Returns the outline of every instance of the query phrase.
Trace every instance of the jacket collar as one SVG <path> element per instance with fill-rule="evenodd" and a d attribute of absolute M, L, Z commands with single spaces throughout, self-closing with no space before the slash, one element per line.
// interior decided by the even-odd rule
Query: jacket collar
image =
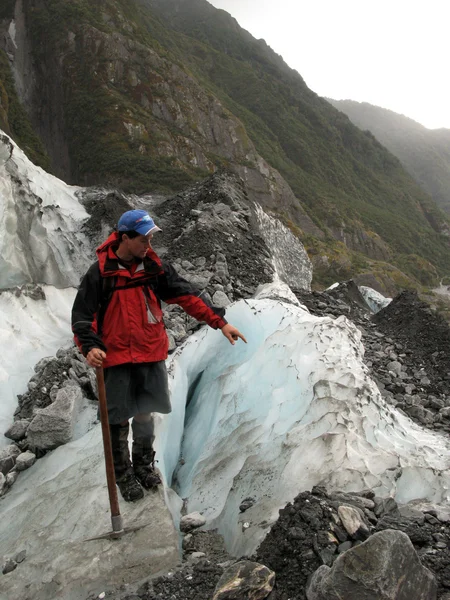
<path fill-rule="evenodd" d="M 118 275 L 130 278 L 131 276 L 128 270 L 120 264 L 115 251 L 119 245 L 119 236 L 118 232 L 113 232 L 97 249 L 96 253 L 98 258 L 100 270 L 102 276 L 111 276 Z M 134 276 L 155 275 L 162 273 L 162 261 L 152 248 L 149 248 L 142 262 L 135 271 Z"/>

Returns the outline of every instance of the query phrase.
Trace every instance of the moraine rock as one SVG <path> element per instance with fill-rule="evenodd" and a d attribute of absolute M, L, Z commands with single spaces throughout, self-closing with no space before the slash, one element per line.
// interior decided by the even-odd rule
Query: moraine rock
<path fill-rule="evenodd" d="M 23 471 L 31 467 L 36 461 L 36 455 L 30 451 L 26 451 L 18 456 L 16 462 L 16 467 L 18 471 Z"/>
<path fill-rule="evenodd" d="M 82 393 L 80 388 L 75 385 L 69 385 L 58 390 L 55 402 L 43 409 L 37 409 L 36 414 L 31 423 L 28 429 L 27 436 L 30 447 L 46 450 L 55 448 L 70 441 L 72 437 L 74 422 L 78 408 L 82 400 Z"/>
<path fill-rule="evenodd" d="M 340 555 L 334 563 L 332 568 L 323 565 L 314 574 L 307 589 L 307 600 L 363 600 L 436 600 L 437 588 L 435 579 L 431 572 L 420 564 L 420 560 L 408 536 L 399 531 L 387 530 L 373 535 L 365 542 Z"/>
<path fill-rule="evenodd" d="M 8 438 L 14 441 L 19 441 L 23 439 L 26 435 L 30 422 L 30 420 L 24 419 L 20 419 L 15 421 L 11 427 L 6 431 L 4 435 Z"/>
<path fill-rule="evenodd" d="M 205 517 L 198 512 L 194 512 L 189 514 L 182 517 L 180 521 L 180 530 L 183 532 L 188 532 L 192 530 L 203 526 L 206 522 Z"/>
<path fill-rule="evenodd" d="M 21 452 L 20 448 L 16 444 L 12 444 L 0 449 L 0 472 L 6 475 L 14 466 L 17 458 Z"/>
<path fill-rule="evenodd" d="M 218 583 L 212 600 L 264 600 L 271 593 L 274 586 L 275 578 L 275 573 L 263 565 L 249 561 L 245 560 L 236 563 L 226 570 L 220 579 Z"/>

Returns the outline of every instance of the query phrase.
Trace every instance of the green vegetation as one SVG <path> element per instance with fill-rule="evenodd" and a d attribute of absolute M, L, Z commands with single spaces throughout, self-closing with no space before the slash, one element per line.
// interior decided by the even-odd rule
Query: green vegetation
<path fill-rule="evenodd" d="M 47 170 L 50 169 L 49 159 L 45 151 L 43 144 L 34 131 L 29 118 L 19 100 L 16 92 L 13 78 L 8 59 L 5 53 L 0 50 L 0 128 L 11 136 L 30 159 L 36 164 Z"/>
<path fill-rule="evenodd" d="M 2 2 L 0 6 L 0 20 L 3 19 L 11 19 L 14 17 L 14 13 L 15 5 L 16 0 L 2 0 Z"/>

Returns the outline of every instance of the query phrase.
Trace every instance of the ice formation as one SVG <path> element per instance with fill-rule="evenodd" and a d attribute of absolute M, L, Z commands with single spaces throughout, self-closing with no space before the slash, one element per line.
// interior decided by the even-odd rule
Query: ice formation
<path fill-rule="evenodd" d="M 417 498 L 427 498 L 433 502 L 449 502 L 450 445 L 444 437 L 422 429 L 385 403 L 362 362 L 363 350 L 358 329 L 344 317 L 336 319 L 314 317 L 300 307 L 278 301 L 265 299 L 241 301 L 228 310 L 229 318 L 246 336 L 250 343 L 230 347 L 212 331 L 204 330 L 192 338 L 170 361 L 173 412 L 162 422 L 158 438 L 165 477 L 181 498 L 188 498 L 188 511 L 202 511 L 211 526 L 224 535 L 229 550 L 238 556 L 253 551 L 282 506 L 300 491 L 321 483 L 332 489 L 354 491 L 371 488 L 381 495 L 392 494 L 402 504 Z M 239 505 L 247 496 L 255 499 L 254 506 L 241 515 Z"/>
<path fill-rule="evenodd" d="M 39 298 L 4 290 L 0 292 L 0 352 L 1 356 L 0 371 L 0 433 L 6 431 L 12 423 L 14 411 L 17 407 L 17 394 L 24 392 L 28 381 L 33 373 L 33 368 L 38 361 L 45 356 L 53 356 L 58 348 L 70 342 L 70 312 L 75 294 L 75 288 L 59 290 L 51 286 L 41 286 L 46 299 Z M 0 448 L 11 441 L 0 434 Z"/>
<path fill-rule="evenodd" d="M 303 245 L 295 235 L 284 225 L 278 220 L 265 213 L 261 207 L 255 205 L 256 213 L 260 228 L 261 235 L 269 248 L 273 258 L 273 264 L 278 277 L 294 289 L 311 290 L 312 270 L 312 264 Z"/>
<path fill-rule="evenodd" d="M 360 291 L 370 309 L 375 313 L 379 312 L 382 309 L 389 305 L 392 299 L 384 296 L 375 290 L 369 287 L 365 286 L 359 286 Z"/>
<path fill-rule="evenodd" d="M 60 288 L 78 285 L 81 274 L 86 271 L 92 259 L 92 251 L 86 237 L 80 233 L 81 225 L 89 216 L 76 197 L 77 188 L 66 184 L 31 163 L 24 154 L 7 135 L 0 131 L 0 290 L 27 283 L 46 283 Z"/>

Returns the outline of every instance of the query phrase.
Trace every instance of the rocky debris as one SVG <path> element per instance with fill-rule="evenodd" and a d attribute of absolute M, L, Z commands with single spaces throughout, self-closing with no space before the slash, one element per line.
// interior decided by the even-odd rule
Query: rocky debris
<path fill-rule="evenodd" d="M 33 300 L 45 300 L 46 298 L 45 293 L 42 287 L 38 284 L 28 283 L 14 288 L 14 293 L 16 297 L 25 296 L 30 298 Z"/>
<path fill-rule="evenodd" d="M 438 397 L 447 394 L 450 378 L 450 370 L 448 364 L 448 358 L 450 351 L 450 327 L 443 317 L 436 312 L 427 304 L 419 299 L 416 292 L 404 291 L 393 300 L 391 304 L 378 313 L 373 320 L 380 332 L 394 339 L 403 346 L 404 353 L 415 356 L 415 377 L 427 392 Z"/>
<path fill-rule="evenodd" d="M 107 190 L 100 188 L 93 187 L 81 190 L 77 195 L 79 200 L 91 217 L 82 225 L 82 232 L 87 235 L 92 242 L 93 247 L 100 245 L 113 230 L 117 223 L 121 215 L 125 212 L 134 208 L 130 203 L 128 197 L 118 190 Z"/>
<path fill-rule="evenodd" d="M 246 560 L 242 560 L 230 566 L 222 575 L 216 587 L 212 600 L 245 600 L 249 599 L 256 600 L 264 600 L 272 591 L 275 579 L 275 573 L 263 565 Z"/>
<path fill-rule="evenodd" d="M 437 590 L 435 578 L 429 570 L 421 565 L 419 558 L 408 536 L 398 531 L 386 530 L 375 534 L 363 543 L 349 550 L 338 557 L 331 568 L 324 564 L 315 572 L 307 589 L 306 596 L 308 600 L 338 600 L 342 598 L 349 600 L 359 600 L 363 598 L 375 598 L 379 600 L 435 600 Z"/>
<path fill-rule="evenodd" d="M 3 483 L 0 482 L 0 495 L 6 493 L 16 481 L 20 471 L 30 468 L 38 458 L 42 457 L 46 452 L 73 439 L 75 427 L 79 427 L 80 435 L 89 429 L 95 421 L 91 415 L 96 413 L 92 400 L 96 400 L 97 389 L 94 371 L 90 369 L 76 346 L 66 349 L 59 349 L 55 357 L 45 357 L 35 365 L 35 373 L 28 382 L 27 391 L 18 397 L 18 406 L 14 416 L 15 421 L 4 435 L 16 442 L 0 450 L 0 471 L 4 477 Z M 88 416 L 82 418 L 83 413 Z"/>
<path fill-rule="evenodd" d="M 362 339 L 365 349 L 365 361 L 386 402 L 402 411 L 420 425 L 439 431 L 450 433 L 450 395 L 448 388 L 450 373 L 446 358 L 450 352 L 450 329 L 447 323 L 427 305 L 419 300 L 415 293 L 403 292 L 390 304 L 375 315 L 362 305 L 355 291 L 354 282 L 346 282 L 330 290 L 308 294 L 296 290 L 296 297 L 315 315 L 335 318 L 344 314 L 355 323 L 362 333 Z"/>
<path fill-rule="evenodd" d="M 322 564 L 331 567 L 339 557 L 352 548 L 359 548 L 363 543 L 348 533 L 340 516 L 343 507 L 353 506 L 358 514 L 358 519 L 366 524 L 370 541 L 376 532 L 394 529 L 403 532 L 410 538 L 423 566 L 430 570 L 436 578 L 440 595 L 450 591 L 450 550 L 450 523 L 437 519 L 433 522 L 422 512 L 423 521 L 418 520 L 415 505 L 407 505 L 407 509 L 414 511 L 407 517 L 401 516 L 400 508 L 392 502 L 383 502 L 369 490 L 351 494 L 335 493 L 328 494 L 323 488 L 316 487 L 312 491 L 299 494 L 294 501 L 281 510 L 279 517 L 262 543 L 252 559 L 265 565 L 276 572 L 275 592 L 277 600 L 300 599 L 305 597 L 307 580 Z M 381 516 L 376 516 L 367 500 L 371 501 Z"/>
<path fill-rule="evenodd" d="M 277 267 L 282 278 L 284 273 L 289 273 L 290 283 L 301 289 L 309 289 L 312 273 L 311 264 L 302 245 L 296 237 L 275 218 L 257 213 L 257 206 L 248 199 L 244 184 L 236 174 L 222 171 L 216 173 L 204 181 L 167 200 L 149 208 L 163 231 L 154 238 L 155 250 L 175 265 L 180 274 L 199 287 L 210 293 L 211 299 L 218 290 L 224 292 L 230 301 L 252 296 L 258 285 L 271 282 L 273 278 L 273 236 L 277 241 Z M 295 267 L 291 265 L 295 255 Z"/>

